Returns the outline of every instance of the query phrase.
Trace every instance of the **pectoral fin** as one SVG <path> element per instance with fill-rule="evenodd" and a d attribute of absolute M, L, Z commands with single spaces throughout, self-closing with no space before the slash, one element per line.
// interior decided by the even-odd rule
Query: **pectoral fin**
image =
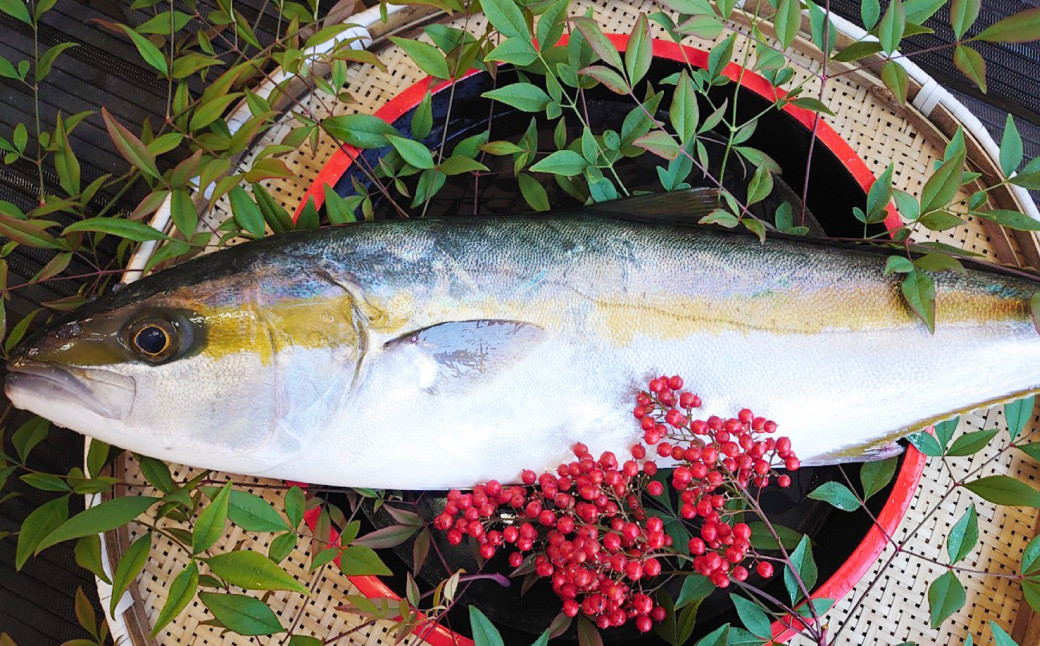
<path fill-rule="evenodd" d="M 510 320 L 471 320 L 443 323 L 415 331 L 387 342 L 383 346 L 384 352 L 394 353 L 405 352 L 415 353 L 417 359 L 436 368 L 435 379 L 431 387 L 437 389 L 465 387 L 468 383 L 486 379 L 512 366 L 543 340 L 544 331 L 536 325 Z"/>

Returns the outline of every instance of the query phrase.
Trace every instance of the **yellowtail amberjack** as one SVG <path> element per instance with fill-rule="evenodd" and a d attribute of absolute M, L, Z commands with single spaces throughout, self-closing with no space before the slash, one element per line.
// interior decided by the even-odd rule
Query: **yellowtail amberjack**
<path fill-rule="evenodd" d="M 892 454 L 894 439 L 954 414 L 1027 395 L 1040 388 L 1040 339 L 1031 322 L 1028 303 L 1039 282 L 983 269 L 941 276 L 936 289 L 939 317 L 932 335 L 901 298 L 898 276 L 883 276 L 886 251 L 783 238 L 765 240 L 712 228 L 570 214 L 383 222 L 297 233 L 252 242 L 186 262 L 99 298 L 27 341 L 11 355 L 5 390 L 12 402 L 67 427 L 136 452 L 200 467 L 319 483 L 387 488 L 438 488 L 517 478 L 522 468 L 549 468 L 566 459 L 574 442 L 624 455 L 641 434 L 630 414 L 634 392 L 656 373 L 681 374 L 712 414 L 731 415 L 744 406 L 777 421 L 805 463 L 866 459 Z"/>

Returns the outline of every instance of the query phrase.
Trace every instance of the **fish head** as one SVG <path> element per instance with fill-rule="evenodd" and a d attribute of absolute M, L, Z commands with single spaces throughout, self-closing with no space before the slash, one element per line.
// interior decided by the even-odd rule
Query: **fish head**
<path fill-rule="evenodd" d="M 310 439 L 304 436 L 329 408 L 315 405 L 335 389 L 344 372 L 352 375 L 359 345 L 357 331 L 350 327 L 336 337 L 336 349 L 325 343 L 333 333 L 316 339 L 315 329 L 338 329 L 306 305 L 315 299 L 288 299 L 271 287 L 274 279 L 248 270 L 184 281 L 165 271 L 99 298 L 37 333 L 10 354 L 4 393 L 16 407 L 28 409 L 60 425 L 132 451 L 180 463 L 253 474 L 298 452 Z M 293 340 L 316 345 L 301 349 Z"/>

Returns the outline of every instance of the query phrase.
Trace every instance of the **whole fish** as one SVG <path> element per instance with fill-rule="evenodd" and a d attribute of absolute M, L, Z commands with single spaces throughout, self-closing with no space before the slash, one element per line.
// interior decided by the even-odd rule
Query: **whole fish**
<path fill-rule="evenodd" d="M 1035 393 L 1040 387 L 1040 342 L 1027 305 L 1039 282 L 984 269 L 944 274 L 935 289 L 939 315 L 933 335 L 903 302 L 898 276 L 883 276 L 887 251 L 781 238 L 765 240 L 713 228 L 574 214 L 379 222 L 291 234 L 255 241 L 189 261 L 97 299 L 22 345 L 11 355 L 5 389 L 12 403 L 95 438 L 150 456 L 199 467 L 333 485 L 419 490 L 470 485 L 491 479 L 516 482 L 522 468 L 545 469 L 565 461 L 576 441 L 623 456 L 642 434 L 631 414 L 634 394 L 655 374 L 680 374 L 703 400 L 705 414 L 734 415 L 742 406 L 776 421 L 805 463 L 873 459 L 899 451 L 893 440 L 952 415 Z"/>

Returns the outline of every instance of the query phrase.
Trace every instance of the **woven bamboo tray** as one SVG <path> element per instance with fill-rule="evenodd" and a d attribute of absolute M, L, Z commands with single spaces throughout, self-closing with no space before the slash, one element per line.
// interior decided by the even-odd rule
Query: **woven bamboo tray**
<path fill-rule="evenodd" d="M 876 567 L 825 616 L 832 633 L 842 625 L 838 644 L 894 644 L 906 641 L 961 644 L 970 634 L 978 644 L 990 640 L 985 622 L 992 619 L 1011 629 L 1021 602 L 1021 589 L 1008 579 L 964 579 L 969 588 L 967 603 L 938 630 L 928 629 L 927 585 L 944 569 L 899 553 L 882 576 L 877 573 L 893 551 L 888 547 Z M 934 161 L 941 160 L 945 142 L 959 124 L 942 105 L 925 115 L 912 107 L 898 107 L 876 76 L 868 70 L 843 75 L 830 81 L 823 101 L 838 115 L 825 119 L 877 175 L 894 163 L 893 185 L 917 196 Z M 184 553 L 158 535 L 143 574 L 120 603 L 113 632 L 134 644 L 200 644 L 283 643 L 278 639 L 222 635 L 220 630 L 203 624 L 210 615 L 196 602 L 153 640 L 148 638 L 152 624 L 165 600 L 170 580 L 187 564 Z M 393 644 L 386 624 L 353 631 L 363 620 L 333 608 L 348 594 L 357 593 L 346 577 L 328 566 L 308 574 L 310 544 L 305 539 L 283 563 L 313 591 L 310 597 L 277 591 L 266 598 L 284 624 L 323 639 L 349 633 L 336 644 Z M 972 501 L 979 512 L 980 547 L 962 565 L 1013 573 L 1026 543 L 1037 533 L 1034 510 L 994 506 L 958 491 L 914 535 L 913 549 L 942 560 L 949 529 Z M 301 93 L 299 100 L 318 116 L 356 112 L 370 114 L 424 76 L 398 47 L 386 44 L 383 33 L 371 48 L 388 67 L 385 72 L 367 64 L 350 67 L 347 88 L 358 102 L 345 106 L 329 96 Z M 1007 264 L 1040 267 L 1040 251 L 1035 237 L 972 221 L 967 227 L 928 236 Z M 272 179 L 267 188 L 291 213 L 298 206 L 307 188 L 336 149 L 333 142 L 322 139 L 315 150 L 305 147 L 282 158 L 303 183 Z M 934 460 L 926 469 L 914 501 L 895 536 L 897 540 L 922 523 L 928 511 L 950 488 L 955 476 Z M 574 10 L 592 7 L 605 31 L 628 34 L 640 13 L 658 9 L 654 2 L 591 2 L 577 1 Z M 988 473 L 1008 473 L 1036 487 L 1040 469 L 1009 452 L 993 462 Z M 998 175 L 998 167 L 976 140 L 968 136 L 969 164 L 983 175 L 977 183 L 988 186 Z M 249 548 L 266 552 L 266 538 L 231 526 L 218 549 Z M 1006 427 L 999 408 L 963 416 L 960 431 Z M 405 33 L 420 24 L 445 17 L 411 9 L 396 15 L 390 28 Z M 114 465 L 136 493 L 152 493 L 131 456 Z M 246 168 L 254 152 L 279 141 L 293 127 L 289 117 L 258 140 L 241 161 Z M 280 482 L 229 475 L 271 501 L 281 501 Z M 106 554 L 114 562 L 141 528 L 133 527 L 106 536 Z M 202 216 L 201 230 L 215 228 L 231 214 L 224 199 Z M 1021 209 L 1010 191 L 992 191 L 996 206 Z M 807 41 L 798 40 L 795 55 L 808 63 L 818 52 Z M 464 17 L 453 20 L 455 27 L 483 29 L 483 18 Z M 172 465 L 174 478 L 189 478 L 197 471 Z M 986 450 L 972 458 L 975 465 L 993 456 Z M 688 44 L 709 48 L 712 43 L 688 39 Z M 738 38 L 735 59 L 747 41 Z M 1035 417 L 1024 433 L 1040 427 Z M 865 594 L 865 600 L 850 614 L 854 602 Z M 911 82 L 911 100 L 921 87 Z M 806 95 L 817 95 L 811 83 Z"/>

